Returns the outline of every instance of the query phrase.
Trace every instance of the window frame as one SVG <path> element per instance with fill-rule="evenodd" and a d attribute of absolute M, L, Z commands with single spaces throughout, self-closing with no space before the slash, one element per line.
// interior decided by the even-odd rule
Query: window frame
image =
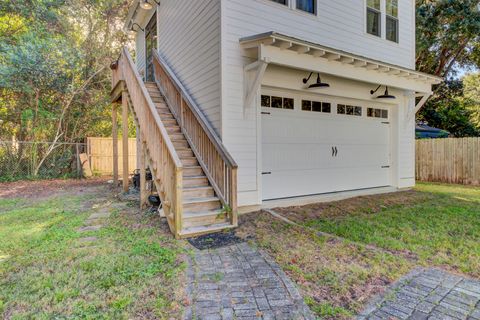
<path fill-rule="evenodd" d="M 368 4 L 368 0 L 365 0 L 365 31 L 367 34 L 375 37 L 382 38 L 383 28 L 383 19 L 382 6 L 382 2 L 385 0 L 380 0 L 380 8 L 378 9 L 369 6 Z M 369 32 L 368 27 L 368 16 L 370 11 L 376 13 L 378 16 L 379 24 L 378 29 L 378 34 L 374 34 Z"/>
<path fill-rule="evenodd" d="M 399 18 L 399 4 L 398 0 L 397 1 L 397 16 L 390 15 L 387 11 L 387 2 L 390 1 L 394 1 L 392 0 L 385 0 L 386 4 L 385 5 L 385 39 L 392 42 L 397 43 L 399 43 L 399 25 L 400 27 Z M 395 22 L 395 39 L 389 39 L 388 36 L 388 20 L 390 19 Z"/>
<path fill-rule="evenodd" d="M 400 18 L 400 1 L 397 2 L 397 17 L 387 14 L 387 0 L 380 0 L 380 24 L 379 28 L 380 34 L 379 36 L 372 34 L 368 32 L 368 10 L 377 11 L 378 13 L 378 10 L 374 8 L 368 6 L 368 0 L 364 0 L 364 34 L 369 37 L 373 39 L 377 39 L 386 40 L 390 42 L 388 43 L 395 44 L 400 44 L 401 39 L 400 38 L 400 25 L 401 27 Z M 396 41 L 387 38 L 387 18 L 395 19 L 396 23 Z"/>
<path fill-rule="evenodd" d="M 299 0 L 292 0 L 290 1 L 295 2 L 294 7 L 295 10 L 305 13 L 310 14 L 316 16 L 317 14 L 318 6 L 317 8 L 318 1 L 316 0 L 310 0 L 313 1 L 313 12 L 310 12 L 299 8 Z"/>
<path fill-rule="evenodd" d="M 262 0 L 262 1 L 270 3 L 276 6 L 287 8 L 293 11 L 301 14 L 305 14 L 310 16 L 317 17 L 318 15 L 318 6 L 319 1 L 317 0 L 311 0 L 315 3 L 313 3 L 314 11 L 313 13 L 308 11 L 303 10 L 298 8 L 298 4 L 297 0 L 285 0 L 285 4 L 278 2 L 275 0 Z"/>

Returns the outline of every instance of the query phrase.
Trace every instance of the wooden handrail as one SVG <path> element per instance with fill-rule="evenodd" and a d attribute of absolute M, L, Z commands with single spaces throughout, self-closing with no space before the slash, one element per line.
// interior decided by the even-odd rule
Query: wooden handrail
<path fill-rule="evenodd" d="M 166 142 L 170 153 L 175 163 L 178 168 L 182 168 L 183 166 L 170 138 L 166 129 L 159 116 L 154 103 L 153 102 L 143 81 L 142 80 L 128 51 L 124 46 L 123 50 L 124 56 L 127 58 L 129 66 L 133 71 L 135 75 L 135 79 L 143 93 L 145 99 L 147 100 L 148 106 L 157 125 L 160 129 L 163 136 Z"/>
<path fill-rule="evenodd" d="M 155 80 L 177 121 L 180 125 L 183 133 L 188 141 L 200 164 L 224 206 L 231 209 L 231 216 L 232 224 L 236 225 L 237 207 L 237 171 L 238 167 L 232 156 L 231 156 L 199 107 L 172 70 L 155 49 L 153 51 L 155 75 Z"/>
<path fill-rule="evenodd" d="M 147 149 L 158 190 L 170 227 L 177 237 L 182 229 L 183 201 L 183 167 L 180 159 L 175 149 L 168 133 L 160 117 L 144 83 L 140 76 L 134 63 L 127 49 L 123 48 L 121 57 L 118 62 L 126 89 L 129 100 L 129 103 L 141 132 L 141 140 L 146 143 Z"/>
<path fill-rule="evenodd" d="M 166 70 L 168 75 L 177 89 L 187 101 L 189 106 L 192 110 L 202 126 L 218 149 L 230 166 L 237 168 L 238 166 L 223 144 L 206 117 L 198 106 L 188 93 L 188 92 L 180 81 L 162 57 L 158 53 L 155 49 L 154 52 L 154 57 L 161 63 L 162 67 Z"/>

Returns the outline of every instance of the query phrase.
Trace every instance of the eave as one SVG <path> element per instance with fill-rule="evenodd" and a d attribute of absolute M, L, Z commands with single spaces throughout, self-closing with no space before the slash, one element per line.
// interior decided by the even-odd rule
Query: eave
<path fill-rule="evenodd" d="M 239 39 L 243 49 L 258 49 L 259 59 L 267 59 L 269 63 L 278 64 L 288 66 L 290 62 L 295 61 L 290 65 L 293 67 L 314 71 L 343 75 L 357 80 L 361 80 L 358 75 L 361 68 L 366 72 L 362 75 L 364 81 L 371 82 L 378 82 L 395 87 L 421 92 L 431 92 L 431 85 L 442 83 L 442 78 L 395 65 L 386 63 L 314 43 L 274 32 L 269 32 Z M 292 53 L 303 55 L 305 59 L 294 59 Z M 336 63 L 332 66 L 332 62 Z"/>

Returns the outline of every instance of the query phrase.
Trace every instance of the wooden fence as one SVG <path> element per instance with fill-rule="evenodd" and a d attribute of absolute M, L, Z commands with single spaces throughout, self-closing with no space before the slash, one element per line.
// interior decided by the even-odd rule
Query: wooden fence
<path fill-rule="evenodd" d="M 87 140 L 87 152 L 91 168 L 94 174 L 103 175 L 113 175 L 113 138 L 89 137 Z M 137 167 L 137 146 L 135 138 L 129 138 L 128 152 L 129 154 L 129 173 L 132 173 Z M 118 159 L 119 167 L 118 165 L 119 175 L 123 174 L 123 169 L 121 163 L 123 155 L 122 141 L 119 137 L 118 144 L 118 151 L 119 155 Z"/>
<path fill-rule="evenodd" d="M 418 180 L 425 181 L 452 183 L 470 185 L 480 185 L 480 138 L 448 138 L 444 139 L 428 139 L 416 141 L 416 176 Z"/>

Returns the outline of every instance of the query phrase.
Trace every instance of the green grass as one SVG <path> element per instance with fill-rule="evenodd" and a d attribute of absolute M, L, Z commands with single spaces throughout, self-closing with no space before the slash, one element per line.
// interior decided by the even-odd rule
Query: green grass
<path fill-rule="evenodd" d="M 462 272 L 475 277 L 480 277 L 480 189 L 455 185 L 419 184 L 414 191 L 354 198 L 336 202 L 309 205 L 276 210 L 301 225 L 294 227 L 261 212 L 242 216 L 239 234 L 256 238 L 255 243 L 267 251 L 296 283 L 300 287 L 306 302 L 319 319 L 350 319 L 364 308 L 374 295 L 381 293 L 387 286 L 418 266 L 437 266 Z M 319 235 L 317 230 L 339 236 L 343 239 Z"/>
<path fill-rule="evenodd" d="M 183 296 L 182 285 L 185 266 L 183 262 L 184 249 L 181 242 L 177 242 L 165 231 L 161 230 L 158 216 L 146 216 L 139 213 L 133 208 L 124 207 L 110 208 L 112 215 L 105 223 L 105 227 L 96 232 L 80 233 L 76 231 L 93 211 L 92 206 L 87 204 L 94 199 L 93 195 L 83 196 L 70 195 L 60 198 L 51 198 L 27 203 L 23 200 L 0 200 L 0 318 L 23 319 L 126 319 L 138 317 L 154 317 L 162 319 L 177 318 L 182 309 L 180 302 Z M 85 236 L 95 236 L 98 240 L 90 244 L 78 241 Z"/>
<path fill-rule="evenodd" d="M 305 225 L 325 232 L 332 233 L 350 240 L 395 251 L 407 251 L 417 255 L 420 264 L 427 265 L 444 265 L 476 277 L 480 277 L 480 189 L 476 188 L 460 186 L 435 184 L 419 184 L 416 188 L 416 192 L 427 194 L 426 200 L 408 206 L 402 205 L 386 206 L 374 214 L 369 211 L 367 207 L 354 210 L 345 215 L 334 217 L 322 218 L 306 221 Z"/>

